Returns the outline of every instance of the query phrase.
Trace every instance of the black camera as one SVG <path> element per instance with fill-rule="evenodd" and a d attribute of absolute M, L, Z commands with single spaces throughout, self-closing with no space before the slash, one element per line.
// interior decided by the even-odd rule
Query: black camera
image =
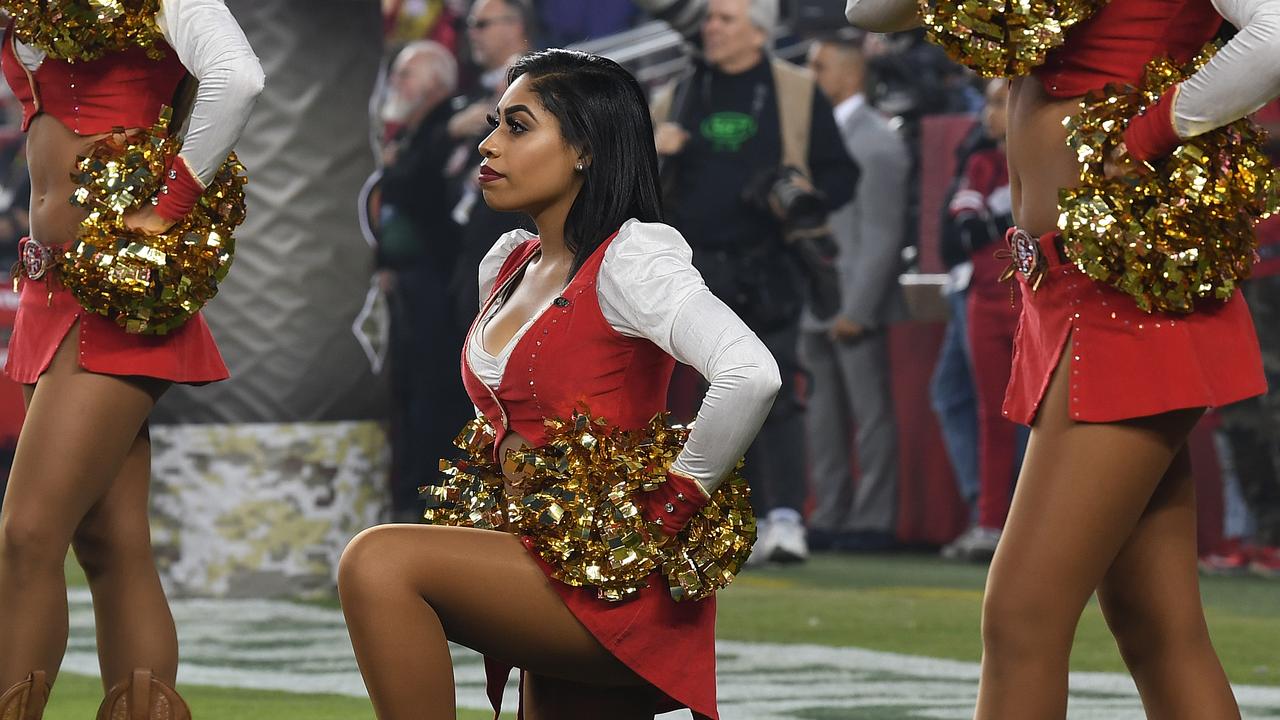
<path fill-rule="evenodd" d="M 814 187 L 798 168 L 784 166 L 761 174 L 744 188 L 743 199 L 750 206 L 769 214 L 781 224 L 785 245 L 794 253 L 805 276 L 805 290 L 811 310 L 818 319 L 825 320 L 835 315 L 840 306 L 839 280 L 836 265 L 838 249 L 827 222 L 828 212 L 826 197 Z"/>

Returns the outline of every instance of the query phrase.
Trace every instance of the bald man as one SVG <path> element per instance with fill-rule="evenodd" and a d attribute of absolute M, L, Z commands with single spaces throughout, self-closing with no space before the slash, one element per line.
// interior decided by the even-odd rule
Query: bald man
<path fill-rule="evenodd" d="M 821 322 L 807 308 L 801 319 L 800 360 L 811 374 L 813 385 L 806 419 L 809 462 L 815 506 L 809 518 L 810 547 L 858 552 L 883 550 L 893 546 L 898 474 L 896 429 L 890 387 L 886 326 L 906 318 L 905 302 L 898 281 L 908 190 L 909 155 L 901 138 L 865 99 L 866 61 L 858 44 L 846 41 L 816 42 L 810 49 L 809 64 L 823 93 L 830 100 L 844 145 L 862 171 L 853 200 L 830 216 L 830 225 L 839 247 L 838 264 L 841 283 L 841 310 L 832 318 Z M 851 490 L 848 440 L 854 436 L 860 473 Z"/>
<path fill-rule="evenodd" d="M 451 216 L 452 209 L 445 168 L 453 147 L 447 132 L 452 110 L 448 101 L 458 85 L 458 67 L 453 54 L 440 44 L 426 40 L 408 44 L 397 56 L 388 78 L 387 93 L 379 112 L 387 134 L 383 155 L 377 255 L 378 279 L 387 294 L 390 317 L 389 353 L 392 407 L 391 435 L 395 470 L 392 482 L 393 517 L 401 522 L 420 519 L 423 506 L 417 491 L 438 472 L 438 459 L 452 454 L 449 439 L 471 414 L 470 405 L 456 373 L 456 347 L 461 345 L 463 332 L 440 308 L 449 306 L 448 279 L 454 265 L 460 233 Z"/>

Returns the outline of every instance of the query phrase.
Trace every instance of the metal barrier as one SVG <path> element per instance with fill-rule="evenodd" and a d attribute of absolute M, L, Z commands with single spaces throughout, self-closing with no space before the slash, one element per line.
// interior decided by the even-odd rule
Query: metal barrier
<path fill-rule="evenodd" d="M 670 81 L 688 68 L 696 51 L 695 47 L 665 21 L 652 21 L 621 33 L 572 45 L 571 49 L 607 57 L 624 66 L 635 75 L 642 86 L 652 89 Z M 778 34 L 784 41 L 773 51 L 777 56 L 797 62 L 807 52 L 810 42 L 807 38 L 796 38 L 788 36 L 788 27 L 782 27 Z"/>

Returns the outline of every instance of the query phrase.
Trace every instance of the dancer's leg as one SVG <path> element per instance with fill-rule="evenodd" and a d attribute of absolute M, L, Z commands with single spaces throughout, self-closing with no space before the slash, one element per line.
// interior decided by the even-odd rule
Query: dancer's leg
<path fill-rule="evenodd" d="M 571 613 L 516 537 L 501 532 L 429 526 L 387 525 L 369 529 L 352 541 L 340 562 L 339 589 L 353 646 L 378 717 L 384 720 L 434 720 L 454 717 L 455 703 L 452 662 L 447 644 L 448 639 L 538 676 L 612 688 L 640 703 L 652 693 L 642 680 L 609 653 Z"/>
<path fill-rule="evenodd" d="M 56 353 L 51 366 L 27 394 L 28 409 L 16 452 L 0 520 L 0 651 L 0 688 L 23 680 L 31 670 L 44 670 L 53 681 L 65 650 L 67 631 L 66 591 L 63 564 L 77 526 L 95 504 L 102 500 L 117 478 L 162 387 L 155 383 L 89 373 L 78 367 L 78 327 L 73 327 Z"/>
<path fill-rule="evenodd" d="M 148 514 L 151 448 L 145 428 L 135 440 L 115 481 L 102 499 L 91 508 L 73 536 L 73 547 L 88 579 L 93 596 L 102 680 L 106 690 L 126 680 L 136 668 L 150 668 L 161 681 L 171 686 L 175 683 L 178 659 L 178 644 L 172 616 L 155 567 L 150 541 Z"/>
<path fill-rule="evenodd" d="M 1077 623 L 1084 606 L 1136 529 L 1148 505 L 1202 411 L 1195 409 L 1111 424 L 1076 423 L 1068 418 L 1070 368 L 1068 347 L 1039 411 L 1006 526 L 989 573 L 983 611 L 984 650 L 977 718 L 1044 719 L 1065 718 L 1069 653 Z"/>
<path fill-rule="evenodd" d="M 1184 448 L 1177 456 L 1134 531 L 1112 565 L 1098 590 L 1100 604 L 1124 659 L 1138 686 L 1148 717 L 1175 720 L 1214 720 L 1239 718 L 1239 711 L 1220 663 L 1212 646 L 1201 603 L 1197 569 L 1195 488 L 1188 451 Z"/>

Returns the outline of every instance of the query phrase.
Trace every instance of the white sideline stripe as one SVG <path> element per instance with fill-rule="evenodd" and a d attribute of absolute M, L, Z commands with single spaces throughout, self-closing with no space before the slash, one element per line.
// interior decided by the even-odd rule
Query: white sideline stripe
<path fill-rule="evenodd" d="M 819 710 L 900 708 L 902 720 L 970 720 L 980 668 L 974 663 L 860 649 L 793 644 L 722 641 L 717 643 L 720 708 L 723 716 L 737 720 L 797 720 Z M 208 686 L 365 697 L 365 689 L 356 666 L 340 611 L 281 601 L 253 600 L 177 600 L 171 602 L 182 645 L 181 683 Z M 1127 675 L 1114 673 L 1072 673 L 1069 720 L 1145 720 L 1133 682 Z M 71 635 L 64 670 L 91 676 L 98 673 L 90 593 L 81 587 L 69 591 Z M 459 707 L 488 709 L 481 658 L 466 648 L 452 646 Z M 1234 688 L 1246 718 L 1274 717 L 1280 706 L 1280 688 L 1240 685 Z M 506 696 L 506 710 L 515 710 L 515 673 Z M 663 718 L 690 718 L 687 710 Z"/>

